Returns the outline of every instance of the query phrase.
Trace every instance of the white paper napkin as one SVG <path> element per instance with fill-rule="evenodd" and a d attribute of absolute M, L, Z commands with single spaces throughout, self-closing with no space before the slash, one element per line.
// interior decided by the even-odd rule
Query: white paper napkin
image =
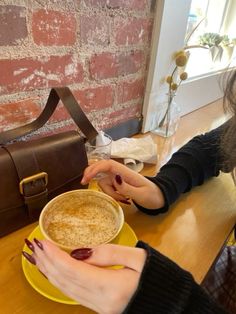
<path fill-rule="evenodd" d="M 157 160 L 157 147 L 150 135 L 140 138 L 122 138 L 116 141 L 112 141 L 111 150 L 111 157 L 116 158 L 123 159 L 124 164 L 128 167 L 137 172 L 139 172 L 143 169 L 144 163 L 156 164 Z M 109 143 L 109 138 L 106 137 L 104 131 L 99 131 L 96 140 L 96 146 L 104 145 Z"/>
<path fill-rule="evenodd" d="M 124 164 L 135 171 L 140 172 L 143 167 L 143 163 L 147 163 L 156 164 L 157 160 L 157 147 L 150 135 L 140 138 L 122 138 L 116 141 L 112 141 L 111 157 L 116 158 L 120 158 L 124 159 Z"/>

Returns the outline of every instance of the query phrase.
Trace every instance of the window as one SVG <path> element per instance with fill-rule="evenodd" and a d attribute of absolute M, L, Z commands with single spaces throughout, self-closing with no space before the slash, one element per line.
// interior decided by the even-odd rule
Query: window
<path fill-rule="evenodd" d="M 172 60 L 172 54 L 184 46 L 187 28 L 192 28 L 201 16 L 207 15 L 207 16 L 196 31 L 191 39 L 192 42 L 199 32 L 219 32 L 233 37 L 233 29 L 236 28 L 236 21 L 233 12 L 236 12 L 236 1 L 232 0 L 201 0 L 196 1 L 186 0 L 177 1 L 169 0 L 157 0 L 155 23 L 154 24 L 150 63 L 144 102 L 143 113 L 144 119 L 142 132 L 146 132 L 155 128 L 153 117 L 165 94 L 167 86 L 163 84 L 163 80 L 170 72 L 173 65 Z M 186 114 L 220 98 L 224 95 L 220 85 L 223 71 L 225 71 L 225 67 L 216 67 L 213 69 L 211 64 L 206 64 L 201 55 L 195 54 L 192 58 L 192 66 L 189 61 L 188 67 L 193 66 L 187 70 L 190 71 L 190 78 L 182 84 L 177 93 L 176 100 L 181 106 L 182 115 Z M 205 53 L 209 50 L 200 48 L 201 53 Z M 191 51 L 197 52 L 194 47 Z"/>
<path fill-rule="evenodd" d="M 215 39 L 221 41 L 218 47 L 213 47 L 212 49 L 206 46 L 209 49 L 196 48 L 191 50 L 191 57 L 189 60 L 186 70 L 188 73 L 190 78 L 209 73 L 226 67 L 235 65 L 234 54 L 234 46 L 236 34 L 235 33 L 235 14 L 231 14 L 236 11 L 235 1 L 219 0 L 192 0 L 187 26 L 186 38 L 191 35 L 187 45 L 197 46 L 201 43 L 200 39 L 201 37 L 207 41 L 207 37 L 213 41 Z M 201 63 L 197 61 L 201 59 Z"/>

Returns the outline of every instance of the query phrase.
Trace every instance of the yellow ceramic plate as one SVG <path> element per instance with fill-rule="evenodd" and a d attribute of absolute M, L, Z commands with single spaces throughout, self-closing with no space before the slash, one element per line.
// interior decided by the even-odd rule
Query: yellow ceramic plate
<path fill-rule="evenodd" d="M 47 298 L 60 303 L 69 304 L 78 304 L 76 301 L 72 300 L 66 296 L 62 293 L 56 288 L 39 272 L 35 266 L 31 264 L 22 256 L 22 266 L 24 274 L 27 280 L 34 289 L 42 295 Z M 128 224 L 124 222 L 124 225 L 119 234 L 112 242 L 117 244 L 129 246 L 136 246 L 137 238 L 134 232 Z M 38 226 L 37 226 L 29 236 L 28 239 L 32 240 L 35 238 L 39 239 L 43 239 L 43 235 L 42 235 Z M 23 250 L 29 253 L 32 253 L 25 244 Z"/>

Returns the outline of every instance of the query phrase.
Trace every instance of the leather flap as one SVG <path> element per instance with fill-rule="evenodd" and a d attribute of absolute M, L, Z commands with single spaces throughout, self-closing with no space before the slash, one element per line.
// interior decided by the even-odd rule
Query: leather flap
<path fill-rule="evenodd" d="M 28 177 L 37 174 L 34 172 L 46 172 L 48 175 L 48 184 L 47 186 L 49 199 L 63 192 L 66 184 L 68 185 L 68 189 L 73 189 L 73 183 L 70 187 L 70 183 L 77 182 L 79 185 L 84 170 L 87 165 L 87 158 L 84 143 L 84 138 L 79 135 L 75 130 L 34 140 L 29 142 L 19 142 L 0 148 L 0 171 L 1 175 L 0 190 L 0 209 L 4 210 L 8 208 L 19 206 L 24 204 L 24 200 L 19 190 L 19 183 L 24 177 Z M 33 166 L 32 160 L 34 160 L 36 166 Z"/>

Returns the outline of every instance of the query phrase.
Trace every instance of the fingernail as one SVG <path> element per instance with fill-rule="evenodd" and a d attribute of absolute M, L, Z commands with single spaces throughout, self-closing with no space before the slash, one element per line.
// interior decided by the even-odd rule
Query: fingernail
<path fill-rule="evenodd" d="M 25 243 L 29 249 L 33 252 L 35 251 L 34 247 L 31 241 L 30 242 L 27 238 L 23 241 L 25 241 Z"/>
<path fill-rule="evenodd" d="M 34 241 L 38 247 L 42 250 L 43 250 L 43 245 L 42 244 L 38 239 L 34 238 Z"/>
<path fill-rule="evenodd" d="M 22 251 L 23 256 L 28 260 L 31 264 L 36 265 L 36 262 L 33 256 L 32 256 L 26 252 L 24 251 Z"/>
<path fill-rule="evenodd" d="M 126 200 L 120 200 L 120 202 L 126 204 L 130 205 L 132 203 Z"/>
<path fill-rule="evenodd" d="M 115 177 L 116 182 L 120 185 L 122 184 L 122 179 L 120 175 L 118 173 Z"/>
<path fill-rule="evenodd" d="M 74 250 L 70 253 L 71 257 L 72 257 L 78 260 L 84 260 L 88 258 L 92 255 L 93 251 L 91 248 L 79 248 L 81 249 L 76 249 Z"/>

